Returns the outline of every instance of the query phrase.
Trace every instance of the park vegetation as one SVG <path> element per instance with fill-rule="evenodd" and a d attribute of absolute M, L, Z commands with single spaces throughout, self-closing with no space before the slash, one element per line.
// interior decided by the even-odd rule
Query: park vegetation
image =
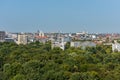
<path fill-rule="evenodd" d="M 14 43 L 3 42 L 5 43 L 0 43 L 0 80 L 119 80 L 120 78 L 120 53 L 118 52 L 112 52 L 111 46 L 99 45 L 98 45 L 95 47 L 86 47 L 85 49 L 70 47 L 70 45 L 71 44 L 67 43 L 64 51 L 57 47 L 53 49 L 51 49 L 51 45 L 50 42 L 43 44 L 39 42 L 36 42 L 25 45 L 18 45 Z"/>

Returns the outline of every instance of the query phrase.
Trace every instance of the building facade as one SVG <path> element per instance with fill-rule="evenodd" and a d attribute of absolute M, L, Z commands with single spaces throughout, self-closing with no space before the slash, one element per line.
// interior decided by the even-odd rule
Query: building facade
<path fill-rule="evenodd" d="M 22 34 L 18 34 L 18 39 L 17 44 L 25 44 L 23 45 L 27 44 L 28 39 L 27 36 L 28 35 Z"/>
<path fill-rule="evenodd" d="M 112 51 L 115 52 L 116 51 L 120 52 L 120 43 L 119 43 L 115 40 L 113 44 L 112 45 Z"/>
<path fill-rule="evenodd" d="M 4 42 L 5 40 L 5 31 L 0 31 L 0 42 Z"/>
<path fill-rule="evenodd" d="M 77 41 L 73 42 L 71 42 L 70 45 L 72 47 L 82 47 L 83 49 L 87 47 L 96 47 L 96 44 L 94 42 L 88 41 L 83 42 Z"/>
<path fill-rule="evenodd" d="M 65 45 L 66 43 L 63 37 L 58 37 L 57 40 L 52 41 L 51 47 L 54 48 L 54 47 L 58 47 L 62 49 L 63 51 L 65 49 Z"/>

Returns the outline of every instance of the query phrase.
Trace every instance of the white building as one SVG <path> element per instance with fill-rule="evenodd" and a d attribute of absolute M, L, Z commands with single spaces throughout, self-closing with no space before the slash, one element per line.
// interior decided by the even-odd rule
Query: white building
<path fill-rule="evenodd" d="M 71 45 L 70 43 L 71 47 L 80 47 L 80 42 L 76 41 L 77 42 L 71 42 Z"/>
<path fill-rule="evenodd" d="M 25 44 L 23 45 L 27 44 L 27 38 L 28 40 L 27 35 L 23 34 L 18 34 L 18 39 L 17 44 Z"/>
<path fill-rule="evenodd" d="M 112 44 L 112 50 L 113 52 L 117 51 L 120 52 L 120 44 L 118 43 L 116 42 L 118 41 L 113 41 L 116 43 Z"/>
<path fill-rule="evenodd" d="M 41 31 L 40 30 L 39 35 L 40 37 L 44 37 L 45 36 L 43 32 Z"/>
<path fill-rule="evenodd" d="M 95 39 L 96 39 L 96 35 L 92 35 L 92 38 Z"/>
<path fill-rule="evenodd" d="M 65 48 L 65 46 L 63 42 L 62 43 L 58 42 L 52 42 L 52 48 L 57 47 L 61 48 L 63 51 Z"/>
<path fill-rule="evenodd" d="M 84 49 L 86 47 L 96 47 L 96 44 L 94 42 L 88 41 L 83 42 L 77 41 L 73 42 L 71 42 L 70 45 L 72 47 L 82 47 Z"/>
<path fill-rule="evenodd" d="M 18 34 L 16 33 L 7 33 L 6 36 L 7 34 L 7 38 L 15 39 L 13 40 L 16 42 L 18 38 Z"/>
<path fill-rule="evenodd" d="M 58 47 L 62 49 L 63 51 L 65 48 L 65 46 L 66 42 L 64 42 L 64 38 L 62 37 L 58 37 L 60 38 L 56 40 L 58 41 L 52 41 L 52 42 L 51 46 L 53 50 L 54 47 Z"/>

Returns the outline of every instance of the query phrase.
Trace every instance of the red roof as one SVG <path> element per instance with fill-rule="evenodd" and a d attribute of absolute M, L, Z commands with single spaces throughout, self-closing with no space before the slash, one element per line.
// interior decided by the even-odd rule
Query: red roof
<path fill-rule="evenodd" d="M 47 36 L 35 36 L 35 38 L 43 39 L 47 38 Z"/>

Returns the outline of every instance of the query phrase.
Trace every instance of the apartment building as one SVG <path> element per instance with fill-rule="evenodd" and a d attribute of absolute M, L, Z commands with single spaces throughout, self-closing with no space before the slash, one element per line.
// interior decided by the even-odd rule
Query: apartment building
<path fill-rule="evenodd" d="M 5 40 L 5 31 L 0 31 L 0 42 L 4 42 Z"/>
<path fill-rule="evenodd" d="M 28 35 L 22 34 L 18 34 L 18 39 L 17 44 L 27 44 L 28 39 L 27 36 Z"/>

